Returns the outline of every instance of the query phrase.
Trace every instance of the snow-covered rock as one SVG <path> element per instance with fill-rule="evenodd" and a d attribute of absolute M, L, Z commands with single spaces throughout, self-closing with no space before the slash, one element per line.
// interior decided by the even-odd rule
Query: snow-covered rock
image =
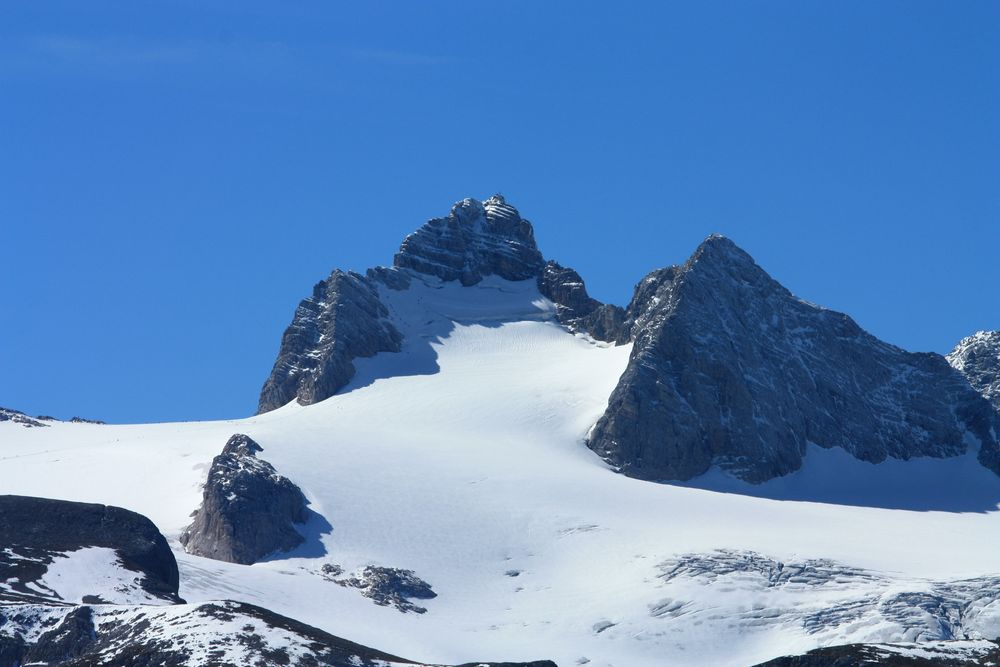
<path fill-rule="evenodd" d="M 44 427 L 48 425 L 37 419 L 34 419 L 19 411 L 7 408 L 0 407 L 0 422 L 7 421 L 18 424 L 25 427 Z"/>
<path fill-rule="evenodd" d="M 947 357 L 950 364 L 965 376 L 973 387 L 1000 410 L 1000 331 L 979 331 L 961 341 Z"/>
<path fill-rule="evenodd" d="M 14 608 L 0 606 L 0 665 L 14 667 L 21 665 L 131 667 L 138 665 L 155 665 L 159 667 L 188 667 L 206 665 L 214 667 L 245 667 L 249 665 L 287 665 L 294 667 L 438 667 L 415 662 L 352 642 L 257 606 L 231 601 L 214 603 L 181 604 L 168 607 L 100 606 L 52 607 L 25 605 Z M 505 663 L 477 662 L 475 667 L 556 667 L 550 661 L 537 661 L 529 663 Z"/>

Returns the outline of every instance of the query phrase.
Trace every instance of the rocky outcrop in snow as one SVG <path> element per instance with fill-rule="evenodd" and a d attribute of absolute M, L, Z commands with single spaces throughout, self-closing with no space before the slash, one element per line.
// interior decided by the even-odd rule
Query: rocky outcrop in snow
<path fill-rule="evenodd" d="M 331 276 L 314 287 L 313 295 L 299 304 L 291 324 L 283 335 L 278 358 L 260 394 L 258 412 L 263 413 L 280 407 L 293 400 L 306 405 L 326 399 L 346 384 L 355 374 L 353 360 L 359 357 L 370 357 L 380 352 L 394 352 L 400 349 L 402 336 L 388 319 L 388 311 L 379 298 L 377 281 L 359 274 L 335 270 Z"/>
<path fill-rule="evenodd" d="M 781 657 L 761 663 L 755 667 L 994 667 L 1000 663 L 1000 642 L 981 640 L 960 640 L 918 643 L 851 644 L 819 648 L 802 655 Z"/>
<path fill-rule="evenodd" d="M 188 553 L 234 563 L 251 564 L 272 553 L 289 550 L 303 543 L 304 538 L 293 526 L 307 521 L 306 500 L 300 489 L 288 479 L 278 474 L 271 464 L 255 456 L 262 451 L 260 445 L 246 435 L 236 434 L 229 439 L 222 453 L 213 460 L 204 489 L 202 504 L 195 514 L 194 521 L 180 538 Z"/>
<path fill-rule="evenodd" d="M 411 599 L 424 600 L 437 597 L 430 584 L 421 579 L 411 570 L 378 566 L 366 566 L 352 574 L 346 576 L 338 565 L 326 564 L 321 569 L 321 576 L 341 586 L 359 589 L 362 595 L 372 600 L 379 606 L 393 606 L 402 613 L 411 612 L 422 614 L 428 610 L 412 602 Z"/>
<path fill-rule="evenodd" d="M 543 268 L 537 279 L 539 290 L 542 295 L 557 304 L 557 317 L 559 322 L 573 331 L 586 332 L 596 339 L 608 342 L 616 342 L 625 337 L 623 329 L 625 310 L 619 306 L 604 304 L 588 295 L 583 279 L 575 270 L 564 267 L 553 261 L 549 261 Z"/>
<path fill-rule="evenodd" d="M 972 443 L 981 443 L 980 461 L 1000 473 L 994 411 L 939 354 L 910 353 L 881 341 L 861 329 L 850 317 L 800 300 L 765 273 L 749 255 L 723 236 L 708 238 L 685 264 L 652 272 L 637 287 L 624 322 L 624 335 L 635 341 L 630 362 L 588 441 L 589 447 L 626 475 L 653 480 L 688 480 L 716 465 L 745 481 L 761 482 L 799 469 L 807 443 L 840 448 L 869 463 L 920 456 L 949 457 L 963 454 Z"/>
<path fill-rule="evenodd" d="M 0 667 L 27 665 L 127 667 L 154 665 L 161 667 L 183 667 L 191 665 L 211 665 L 215 667 L 244 667 L 248 665 L 287 665 L 294 667 L 421 667 L 421 664 L 352 642 L 257 606 L 231 601 L 164 607 L 114 606 L 47 607 L 26 605 L 0 608 Z M 553 662 L 539 661 L 530 663 L 469 663 L 481 667 L 555 667 Z"/>
<path fill-rule="evenodd" d="M 16 410 L 0 407 L 0 422 L 8 421 L 26 427 L 45 427 L 49 425 L 41 422 L 26 415 L 22 412 Z"/>
<path fill-rule="evenodd" d="M 949 363 L 966 377 L 972 386 L 996 407 L 1000 410 L 1000 331 L 979 331 L 973 335 L 965 338 L 947 356 Z"/>
<path fill-rule="evenodd" d="M 143 601 L 178 602 L 179 575 L 175 559 L 166 540 L 153 523 L 142 515 L 117 507 L 42 498 L 6 495 L 0 497 L 0 603 L 73 602 L 64 596 L 67 587 L 95 601 L 110 601 L 109 593 L 101 586 L 109 586 L 115 572 L 126 575 L 118 578 L 116 597 Z M 95 548 L 100 559 L 87 558 L 82 567 L 74 567 L 54 573 L 60 566 Z M 75 572 L 103 572 L 105 580 L 100 582 L 64 581 L 75 578 Z"/>

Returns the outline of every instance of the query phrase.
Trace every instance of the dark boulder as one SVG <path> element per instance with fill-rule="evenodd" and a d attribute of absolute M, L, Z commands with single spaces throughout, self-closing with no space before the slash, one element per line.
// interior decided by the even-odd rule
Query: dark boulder
<path fill-rule="evenodd" d="M 42 576 L 56 554 L 63 554 L 88 547 L 101 547 L 113 549 L 125 568 L 140 573 L 140 587 L 155 597 L 178 603 L 179 576 L 176 561 L 166 540 L 153 523 L 142 515 L 117 507 L 50 499 L 8 495 L 0 497 L 0 544 L 11 553 L 0 553 L 0 580 L 8 582 L 8 593 L 3 596 L 8 601 L 32 601 L 38 597 L 38 587 L 30 584 Z"/>
<path fill-rule="evenodd" d="M 278 474 L 271 464 L 255 456 L 262 451 L 260 445 L 246 435 L 236 434 L 229 439 L 221 454 L 214 458 L 204 487 L 202 504 L 195 513 L 194 521 L 181 537 L 181 542 L 189 553 L 213 559 L 242 564 L 251 564 L 272 553 L 290 550 L 303 543 L 305 538 L 293 527 L 307 520 L 307 501 L 299 488 L 288 479 Z"/>

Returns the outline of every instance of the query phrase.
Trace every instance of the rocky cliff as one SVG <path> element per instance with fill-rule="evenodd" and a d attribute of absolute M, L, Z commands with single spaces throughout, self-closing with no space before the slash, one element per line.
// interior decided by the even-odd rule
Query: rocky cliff
<path fill-rule="evenodd" d="M 635 341 L 630 362 L 610 400 L 607 410 L 589 435 L 588 445 L 618 470 L 630 476 L 653 480 L 688 480 L 716 465 L 745 481 L 760 482 L 799 469 L 807 443 L 840 448 L 869 463 L 920 456 L 952 457 L 981 444 L 980 461 L 995 471 L 1000 471 L 994 427 L 995 413 L 941 355 L 905 352 L 866 333 L 848 316 L 799 300 L 762 270 L 749 255 L 721 235 L 707 239 L 684 265 L 651 272 L 637 287 L 625 317 L 622 337 Z"/>

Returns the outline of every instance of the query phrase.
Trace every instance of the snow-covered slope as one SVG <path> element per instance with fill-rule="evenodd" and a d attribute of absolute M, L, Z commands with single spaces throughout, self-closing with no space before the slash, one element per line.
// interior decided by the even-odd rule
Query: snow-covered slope
<path fill-rule="evenodd" d="M 50 422 L 48 428 L 26 428 L 12 421 L 0 422 L 0 486 L 4 492 L 112 504 L 146 514 L 170 539 L 180 567 L 180 595 L 192 604 L 229 598 L 256 604 L 365 645 L 428 662 L 457 663 L 484 657 L 509 660 L 551 658 L 561 665 L 744 665 L 833 643 L 996 636 L 1000 479 L 973 458 L 866 463 L 832 450 L 809 454 L 796 474 L 754 488 L 716 470 L 684 486 L 651 483 L 616 475 L 584 443 L 628 361 L 630 345 L 613 346 L 571 333 L 554 321 L 555 305 L 540 295 L 534 281 L 509 282 L 491 275 L 470 288 L 414 273 L 409 291 L 380 290 L 392 320 L 403 335 L 402 350 L 354 360 L 358 372 L 339 394 L 311 406 L 289 405 L 246 420 L 121 426 Z M 302 489 L 311 505 L 302 547 L 246 567 L 185 554 L 177 541 L 199 504 L 208 466 L 233 433 L 244 433 L 260 443 L 270 464 Z M 430 585 L 437 597 L 419 600 L 422 615 L 375 603 L 359 586 L 339 584 L 369 566 L 406 569 Z M 801 578 L 774 576 L 789 567 L 806 572 Z M 938 622 L 957 608 L 962 621 Z M 886 484 L 898 492 L 877 501 Z"/>

